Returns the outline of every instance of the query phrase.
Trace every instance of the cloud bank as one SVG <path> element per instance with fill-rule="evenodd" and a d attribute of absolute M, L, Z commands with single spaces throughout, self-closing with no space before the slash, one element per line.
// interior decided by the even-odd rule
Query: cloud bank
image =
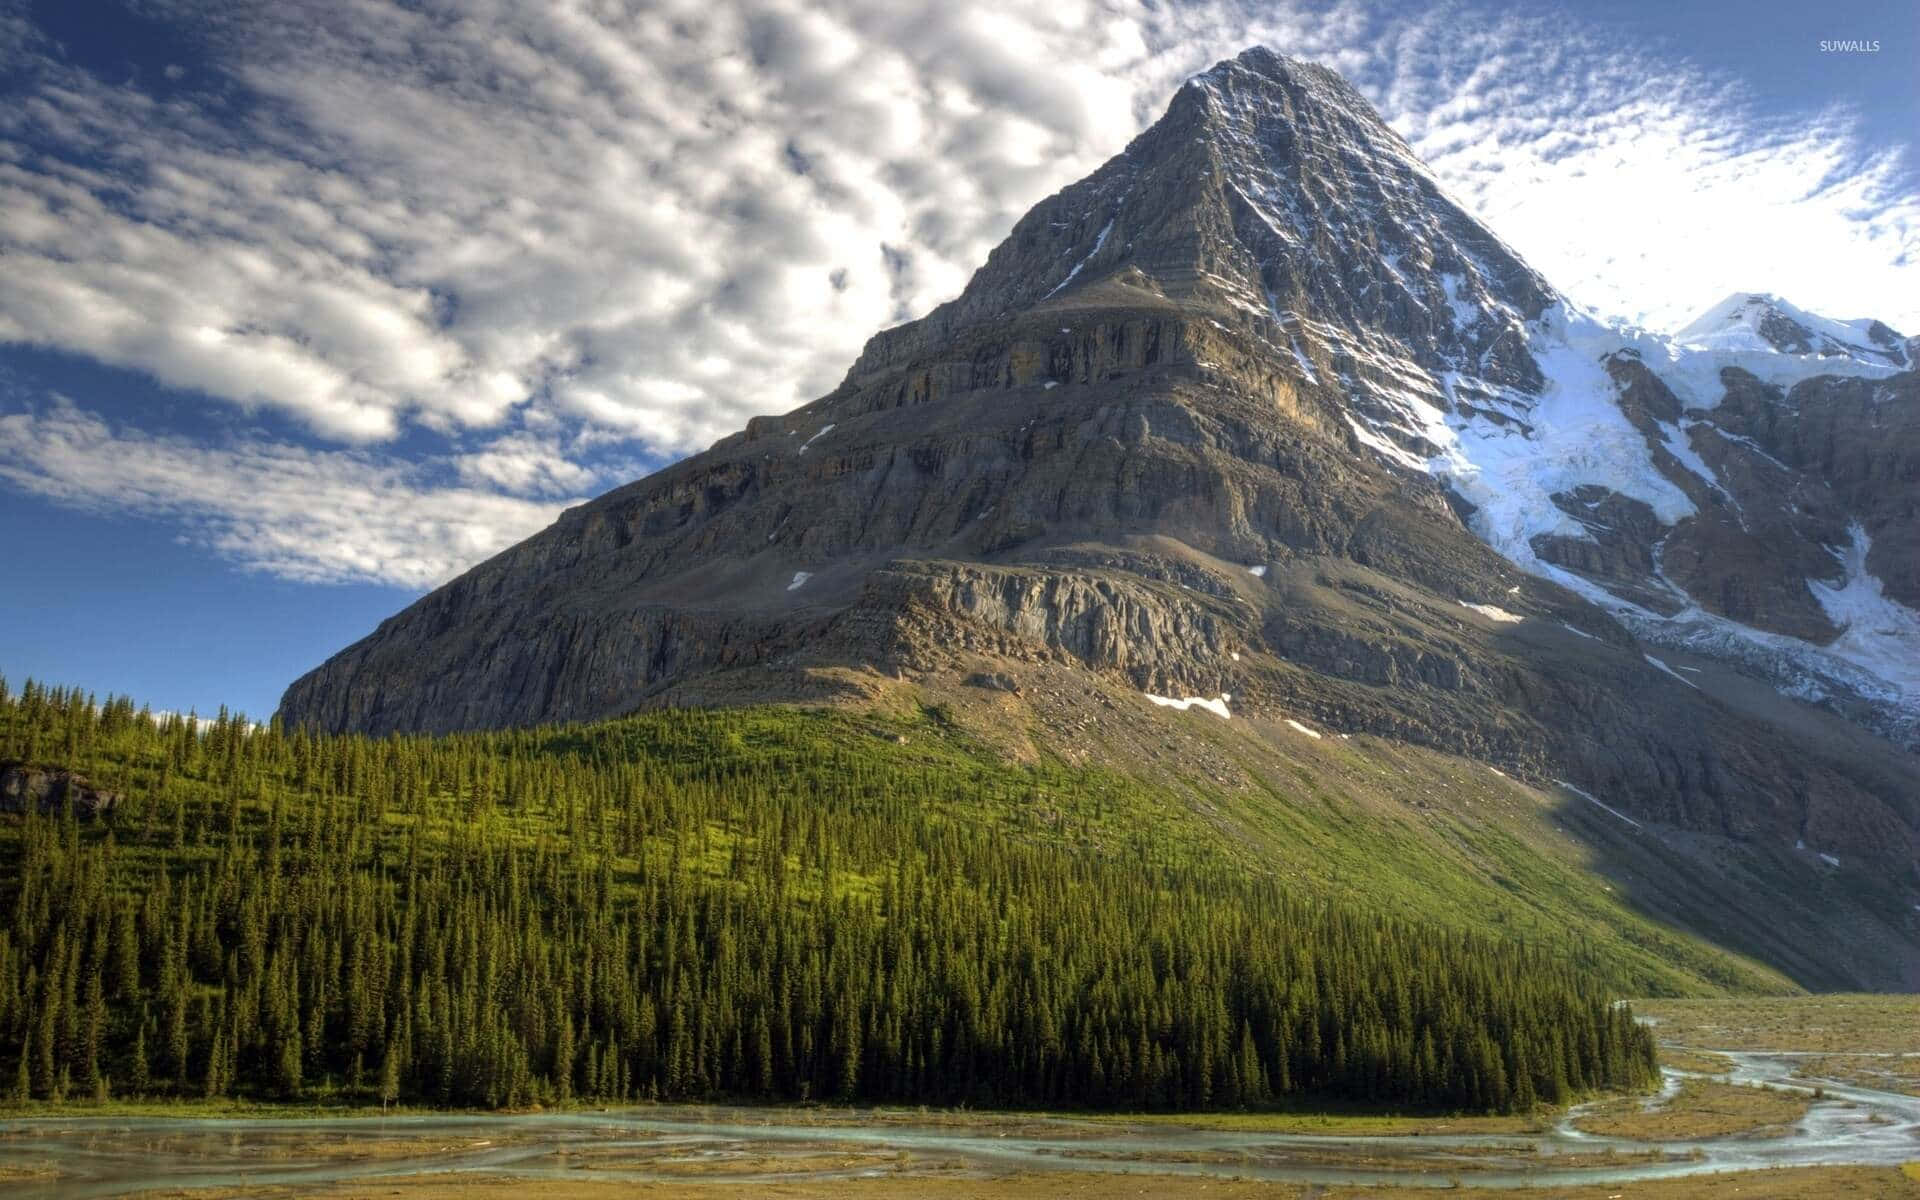
<path fill-rule="evenodd" d="M 556 519 L 564 505 L 504 495 L 488 487 L 446 483 L 436 478 L 451 470 L 465 478 L 470 461 L 402 463 L 349 450 L 324 451 L 255 439 L 216 447 L 114 426 L 61 397 L 42 407 L 0 415 L 0 480 L 86 511 L 135 513 L 176 522 L 187 539 L 262 571 L 305 582 L 380 582 L 418 589 L 434 586 Z M 477 470 L 482 482 L 493 483 L 491 466 Z"/>
<path fill-rule="evenodd" d="M 1769 114 L 1725 80 L 1608 40 L 1566 17 L 1492 17 L 1461 8 L 1411 17 L 1357 3 L 1307 6 L 1095 0 L 919 4 L 893 0 L 553 0 L 313 0 L 215 9 L 182 0 L 140 0 L 139 10 L 200 38 L 197 57 L 150 78 L 97 70 L 26 22 L 20 3 L 0 12 L 0 60 L 19 81 L 17 101 L 0 107 L 0 341 L 76 353 L 205 397 L 238 428 L 263 413 L 304 434 L 272 442 L 239 431 L 216 446 L 99 414 L 93 402 L 14 401 L 0 448 L 34 452 L 4 470 L 11 485 L 75 505 L 163 514 L 240 564 L 303 579 L 367 578 L 424 588 L 549 520 L 557 501 L 615 483 L 636 458 L 670 458 L 831 389 L 869 334 L 950 298 L 1027 207 L 1096 167 L 1157 115 L 1181 78 L 1256 41 L 1329 64 L 1350 76 L 1466 203 L 1572 297 L 1605 313 L 1667 328 L 1737 288 L 1775 290 L 1812 310 L 1920 329 L 1920 206 L 1905 148 L 1865 147 L 1846 112 Z M 142 464 L 131 483 L 101 462 Z"/>

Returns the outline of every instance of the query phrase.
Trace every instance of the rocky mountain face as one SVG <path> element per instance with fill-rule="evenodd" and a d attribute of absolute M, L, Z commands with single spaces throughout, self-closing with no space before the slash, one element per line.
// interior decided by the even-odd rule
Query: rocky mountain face
<path fill-rule="evenodd" d="M 430 594 L 290 687 L 282 718 L 339 731 L 445 730 L 605 717 L 651 704 L 797 699 L 859 690 L 862 676 L 1016 691 L 1026 673 L 1073 669 L 1161 698 L 1227 698 L 1222 709 L 1450 749 L 1535 781 L 1564 780 L 1620 812 L 1686 829 L 1790 843 L 1911 873 L 1920 823 L 1920 762 L 1911 751 L 1920 696 L 1920 411 L 1912 344 L 1879 323 L 1828 323 L 1766 298 L 1736 297 L 1673 339 L 1611 328 L 1581 312 L 1459 206 L 1357 93 L 1332 72 L 1255 49 L 1188 81 L 1160 121 L 1092 175 L 1034 207 L 953 302 L 874 337 L 833 393 L 567 513 L 553 526 Z"/>

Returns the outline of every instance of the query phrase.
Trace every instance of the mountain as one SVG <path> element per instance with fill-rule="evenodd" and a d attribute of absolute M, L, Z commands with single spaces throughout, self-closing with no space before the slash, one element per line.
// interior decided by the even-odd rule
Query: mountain
<path fill-rule="evenodd" d="M 1768 294 L 1735 293 L 1677 332 L 1673 340 L 1682 346 L 1704 350 L 1749 351 L 1818 359 L 1839 358 L 1878 367 L 1910 368 L 1914 366 L 1911 344 L 1879 320 L 1836 321 L 1810 314 Z M 1832 365 L 1818 362 L 1808 373 L 1822 373 Z"/>
<path fill-rule="evenodd" d="M 1090 176 L 1035 206 L 951 303 L 873 337 L 833 393 L 585 505 L 413 605 L 288 688 L 282 719 L 336 731 L 439 731 L 595 719 L 646 707 L 800 700 L 893 703 L 902 690 L 1008 729 L 1009 743 L 1076 761 L 1100 744 L 1161 770 L 1214 771 L 1219 764 L 1137 731 L 1214 718 L 1171 709 L 1196 700 L 1272 739 L 1333 733 L 1445 750 L 1683 836 L 1775 852 L 1817 874 L 1826 860 L 1867 865 L 1879 885 L 1913 892 L 1920 797 L 1915 715 L 1920 706 L 1920 463 L 1912 348 L 1884 326 L 1828 323 L 1772 300 L 1721 305 L 1676 338 L 1611 327 L 1578 309 L 1451 198 L 1359 94 L 1332 72 L 1255 48 L 1187 82 L 1161 119 Z M 1919 895 L 1831 918 L 1880 961 L 1875 978 L 1920 983 Z"/>

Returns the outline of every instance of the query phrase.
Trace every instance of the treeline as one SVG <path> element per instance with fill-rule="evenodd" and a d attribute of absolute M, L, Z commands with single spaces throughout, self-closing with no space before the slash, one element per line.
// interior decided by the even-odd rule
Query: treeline
<path fill-rule="evenodd" d="M 28 811 L 0 821 L 0 1090 L 25 1099 L 116 1095 L 342 1097 L 488 1107 L 594 1099 L 824 1099 L 985 1105 L 1189 1108 L 1251 1106 L 1301 1094 L 1402 1106 L 1507 1112 L 1601 1088 L 1645 1087 L 1656 1075 L 1651 1037 L 1586 976 L 1547 951 L 1292 898 L 1271 882 L 1128 825 L 1122 785 L 1092 773 L 1019 769 L 863 736 L 858 718 L 777 710 L 654 713 L 597 726 L 434 738 L 319 737 L 218 718 L 200 725 L 29 683 L 16 696 L 0 680 L 0 758 L 72 769 L 126 798 L 101 820 Z"/>

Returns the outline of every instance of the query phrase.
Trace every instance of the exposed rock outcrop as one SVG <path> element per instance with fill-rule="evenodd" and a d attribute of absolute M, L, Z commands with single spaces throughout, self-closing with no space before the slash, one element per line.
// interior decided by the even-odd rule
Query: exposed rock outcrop
<path fill-rule="evenodd" d="M 120 803 L 120 793 L 96 788 L 87 779 L 62 768 L 40 767 L 18 762 L 0 763 L 0 812 L 17 813 L 33 810 L 46 814 L 63 814 L 70 806 L 75 815 L 84 818 L 95 818 L 112 812 Z"/>
<path fill-rule="evenodd" d="M 1866 563 L 1891 596 L 1908 607 L 1920 610 L 1920 372 L 1911 371 L 1885 378 L 1822 376 L 1798 382 L 1789 391 L 1768 385 L 1736 367 L 1724 373 L 1725 394 L 1711 415 L 1716 424 L 1731 434 L 1751 440 L 1757 449 L 1795 473 L 1801 493 L 1812 480 L 1824 486 L 1816 493 L 1795 498 L 1795 507 L 1813 504 L 1816 515 L 1825 515 L 1828 545 L 1843 543 L 1847 521 L 1858 522 L 1873 543 Z"/>

